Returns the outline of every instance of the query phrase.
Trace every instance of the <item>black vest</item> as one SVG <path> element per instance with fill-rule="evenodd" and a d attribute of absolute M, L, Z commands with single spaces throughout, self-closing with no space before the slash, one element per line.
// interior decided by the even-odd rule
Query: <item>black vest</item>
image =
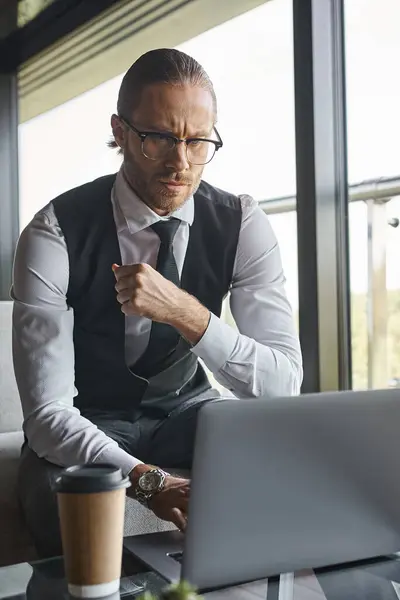
<path fill-rule="evenodd" d="M 133 413 L 140 407 L 148 406 L 168 412 L 182 401 L 210 387 L 208 380 L 186 341 L 181 337 L 174 354 L 160 367 L 160 372 L 148 380 L 137 377 L 125 363 L 125 318 L 116 299 L 115 280 L 111 267 L 113 263 L 122 264 L 111 201 L 111 192 L 116 175 L 106 176 L 67 192 L 53 201 L 55 212 L 68 249 L 70 275 L 67 296 L 68 305 L 74 309 L 75 385 L 79 393 L 74 402 L 83 412 L 95 409 Z M 194 221 L 190 229 L 189 241 L 181 279 L 181 287 L 195 297 L 213 313 L 220 317 L 222 302 L 230 287 L 241 222 L 241 207 L 239 198 L 202 182 L 194 198 Z"/>

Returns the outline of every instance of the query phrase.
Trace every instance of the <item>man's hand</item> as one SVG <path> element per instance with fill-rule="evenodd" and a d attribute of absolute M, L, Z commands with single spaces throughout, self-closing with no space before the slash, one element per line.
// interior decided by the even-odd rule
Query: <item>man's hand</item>
<path fill-rule="evenodd" d="M 112 266 L 116 280 L 117 299 L 121 306 L 121 311 L 126 315 L 139 315 L 155 321 L 168 324 L 174 327 L 192 344 L 197 344 L 207 329 L 211 313 L 195 298 L 176 286 L 149 265 L 142 263 L 138 264 L 121 266 L 116 265 Z"/>
<path fill-rule="evenodd" d="M 149 503 L 149 508 L 153 511 L 155 515 L 163 520 L 172 522 L 181 531 L 185 530 L 187 522 L 187 514 L 190 489 L 190 480 L 167 475 L 163 490 L 155 494 L 151 499 Z M 132 487 L 128 489 L 128 494 L 134 498 L 134 494 L 139 477 L 145 472 L 154 468 L 149 465 L 140 464 L 131 472 L 130 476 Z"/>
<path fill-rule="evenodd" d="M 115 288 L 117 292 L 117 299 L 121 306 L 122 312 L 126 315 L 137 315 L 145 317 L 157 322 L 168 323 L 171 313 L 178 311 L 183 304 L 183 297 L 185 293 L 155 270 L 149 264 L 133 264 L 135 265 L 118 266 L 113 264 L 113 269 L 116 280 Z"/>
<path fill-rule="evenodd" d="M 186 479 L 178 478 L 171 476 L 167 476 L 164 489 L 153 496 L 149 502 L 149 507 L 154 513 L 158 517 L 166 521 L 173 522 L 180 531 L 185 531 L 187 523 L 188 506 L 190 490 L 190 481 Z"/>

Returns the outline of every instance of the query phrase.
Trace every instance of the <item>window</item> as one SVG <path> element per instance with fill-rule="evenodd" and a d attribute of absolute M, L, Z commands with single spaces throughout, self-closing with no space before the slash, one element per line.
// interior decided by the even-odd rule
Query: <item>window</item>
<path fill-rule="evenodd" d="M 349 181 L 353 186 L 353 198 L 362 198 L 350 204 L 350 256 L 352 321 L 353 387 L 357 389 L 400 386 L 400 271 L 398 267 L 398 254 L 400 246 L 400 231 L 397 220 L 400 216 L 400 111 L 400 79 L 397 75 L 400 62 L 400 39 L 398 33 L 400 18 L 400 3 L 396 0 L 345 0 L 348 137 L 348 153 Z M 364 181 L 362 185 L 353 185 Z"/>
<path fill-rule="evenodd" d="M 106 143 L 110 136 L 110 116 L 115 110 L 117 94 L 122 77 L 121 75 L 66 103 L 19 126 L 20 211 L 20 225 L 22 230 L 37 211 L 58 195 L 67 190 L 106 174 L 118 170 L 121 161 L 118 155 L 107 147 Z"/>

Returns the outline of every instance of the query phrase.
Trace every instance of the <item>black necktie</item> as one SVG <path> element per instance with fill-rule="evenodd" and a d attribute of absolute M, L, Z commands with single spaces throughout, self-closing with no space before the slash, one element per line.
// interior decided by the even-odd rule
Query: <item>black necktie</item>
<path fill-rule="evenodd" d="M 166 324 L 153 321 L 150 334 L 149 343 L 144 353 L 133 367 L 133 371 L 140 376 L 148 378 L 154 373 L 158 372 L 159 366 L 175 349 L 180 336 L 176 329 Z M 166 221 L 159 221 L 151 226 L 160 238 L 160 246 L 157 261 L 156 270 L 164 277 L 180 288 L 180 279 L 173 251 L 173 240 L 180 223 L 179 219 L 173 218 Z"/>
<path fill-rule="evenodd" d="M 174 218 L 172 218 L 166 221 L 159 221 L 150 227 L 156 232 L 160 239 L 160 246 L 157 261 L 156 269 L 159 273 L 179 287 L 180 285 L 180 281 L 178 271 L 173 252 L 173 241 L 181 220 Z"/>

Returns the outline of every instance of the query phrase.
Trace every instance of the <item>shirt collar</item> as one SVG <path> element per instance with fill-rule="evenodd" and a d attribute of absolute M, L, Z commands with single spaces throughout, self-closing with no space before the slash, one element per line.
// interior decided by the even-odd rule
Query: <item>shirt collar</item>
<path fill-rule="evenodd" d="M 113 190 L 114 197 L 130 233 L 133 234 L 144 229 L 149 227 L 158 221 L 164 219 L 158 215 L 140 199 L 128 183 L 125 177 L 122 166 L 117 175 Z M 173 217 L 192 225 L 194 218 L 194 201 L 192 195 L 185 203 L 185 204 L 169 215 L 168 218 Z"/>

